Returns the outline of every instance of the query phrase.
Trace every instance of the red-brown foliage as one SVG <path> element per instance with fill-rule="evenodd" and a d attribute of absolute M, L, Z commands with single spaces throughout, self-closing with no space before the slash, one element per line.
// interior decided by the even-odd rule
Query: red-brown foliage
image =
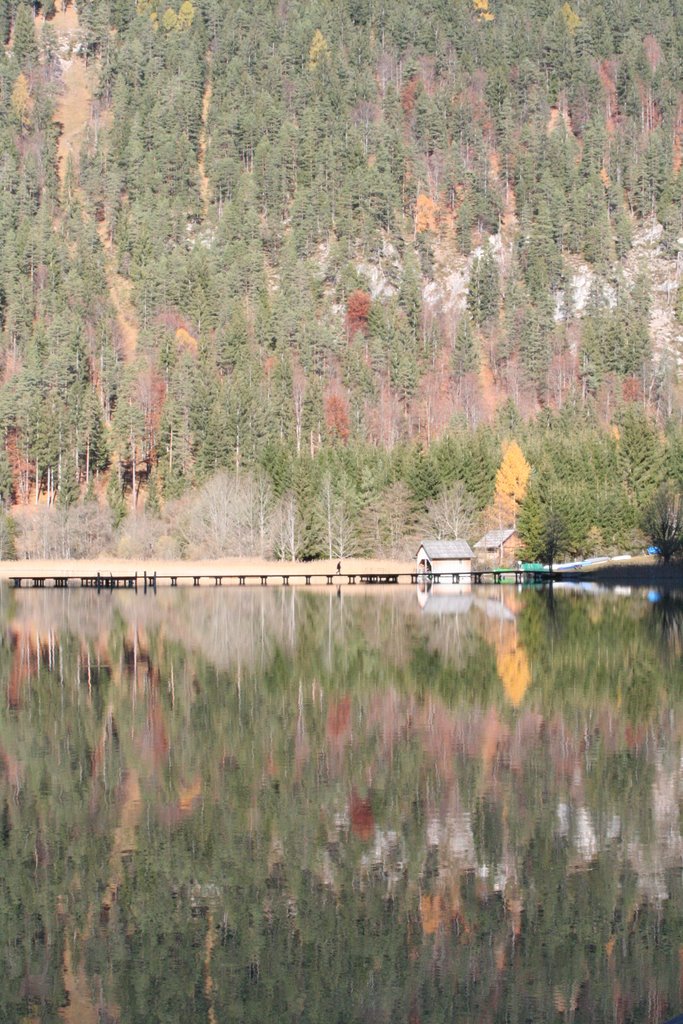
<path fill-rule="evenodd" d="M 351 716 L 351 702 L 349 696 L 342 698 L 338 701 L 331 704 L 327 717 L 326 732 L 328 738 L 335 739 L 346 736 L 350 732 Z"/>
<path fill-rule="evenodd" d="M 407 83 L 401 94 L 401 104 L 404 112 L 407 116 L 413 111 L 415 104 L 417 91 L 421 83 L 418 78 L 412 77 Z"/>
<path fill-rule="evenodd" d="M 630 376 L 625 378 L 624 377 L 622 388 L 623 397 L 625 402 L 638 402 L 642 397 L 642 384 L 638 377 Z"/>
<path fill-rule="evenodd" d="M 354 789 L 350 797 L 349 810 L 352 831 L 359 838 L 364 841 L 371 839 L 374 833 L 375 821 L 371 803 L 369 799 L 361 799 Z"/>
<path fill-rule="evenodd" d="M 368 320 L 371 304 L 371 298 L 370 294 L 362 290 L 355 290 L 349 296 L 347 303 L 347 308 L 346 321 L 348 334 L 350 339 L 356 332 L 366 333 Z"/>
<path fill-rule="evenodd" d="M 332 437 L 347 443 L 350 433 L 350 424 L 348 406 L 347 401 L 340 394 L 334 393 L 327 397 L 325 404 L 325 420 L 327 429 Z"/>

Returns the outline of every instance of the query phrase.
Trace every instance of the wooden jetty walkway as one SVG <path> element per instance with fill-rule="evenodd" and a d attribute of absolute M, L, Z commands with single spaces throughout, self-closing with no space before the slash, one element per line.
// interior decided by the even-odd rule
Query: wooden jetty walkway
<path fill-rule="evenodd" d="M 180 586 L 287 586 L 398 585 L 423 584 L 427 586 L 447 584 L 536 584 L 549 582 L 554 577 L 548 571 L 509 569 L 502 568 L 454 573 L 314 573 L 272 573 L 165 575 L 154 573 L 118 575 L 99 573 L 95 575 L 28 575 L 12 576 L 9 581 L 12 588 L 52 588 L 63 589 L 77 587 L 94 589 L 98 592 L 124 589 L 156 592 L 158 585 L 175 587 Z"/>

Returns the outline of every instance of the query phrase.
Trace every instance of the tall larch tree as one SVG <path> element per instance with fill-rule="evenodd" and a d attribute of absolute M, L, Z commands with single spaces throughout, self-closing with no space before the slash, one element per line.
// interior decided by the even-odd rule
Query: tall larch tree
<path fill-rule="evenodd" d="M 494 515 L 501 520 L 502 525 L 515 525 L 519 510 L 526 494 L 531 468 L 517 442 L 512 440 L 504 447 L 502 460 L 496 474 L 495 486 Z"/>

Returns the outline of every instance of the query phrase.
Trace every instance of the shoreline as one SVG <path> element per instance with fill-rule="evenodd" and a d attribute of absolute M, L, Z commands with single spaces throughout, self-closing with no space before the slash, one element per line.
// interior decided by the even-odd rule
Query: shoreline
<path fill-rule="evenodd" d="M 591 582 L 608 586 L 626 585 L 645 588 L 662 586 L 668 589 L 683 590 L 683 562 L 660 563 L 652 556 L 640 556 L 625 562 L 612 562 L 602 565 L 584 569 L 568 570 L 558 574 L 562 581 Z"/>

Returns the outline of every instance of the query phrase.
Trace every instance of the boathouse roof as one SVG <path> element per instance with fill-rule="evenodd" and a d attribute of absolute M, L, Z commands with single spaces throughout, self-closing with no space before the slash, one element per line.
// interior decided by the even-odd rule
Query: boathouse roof
<path fill-rule="evenodd" d="M 425 552 L 430 561 L 454 559 L 473 559 L 473 553 L 467 541 L 460 539 L 456 539 L 451 541 L 435 540 L 423 540 L 420 546 Z"/>
<path fill-rule="evenodd" d="M 494 530 L 488 532 L 474 545 L 475 549 L 484 549 L 489 550 L 501 547 L 516 531 L 514 527 L 513 528 Z"/>

